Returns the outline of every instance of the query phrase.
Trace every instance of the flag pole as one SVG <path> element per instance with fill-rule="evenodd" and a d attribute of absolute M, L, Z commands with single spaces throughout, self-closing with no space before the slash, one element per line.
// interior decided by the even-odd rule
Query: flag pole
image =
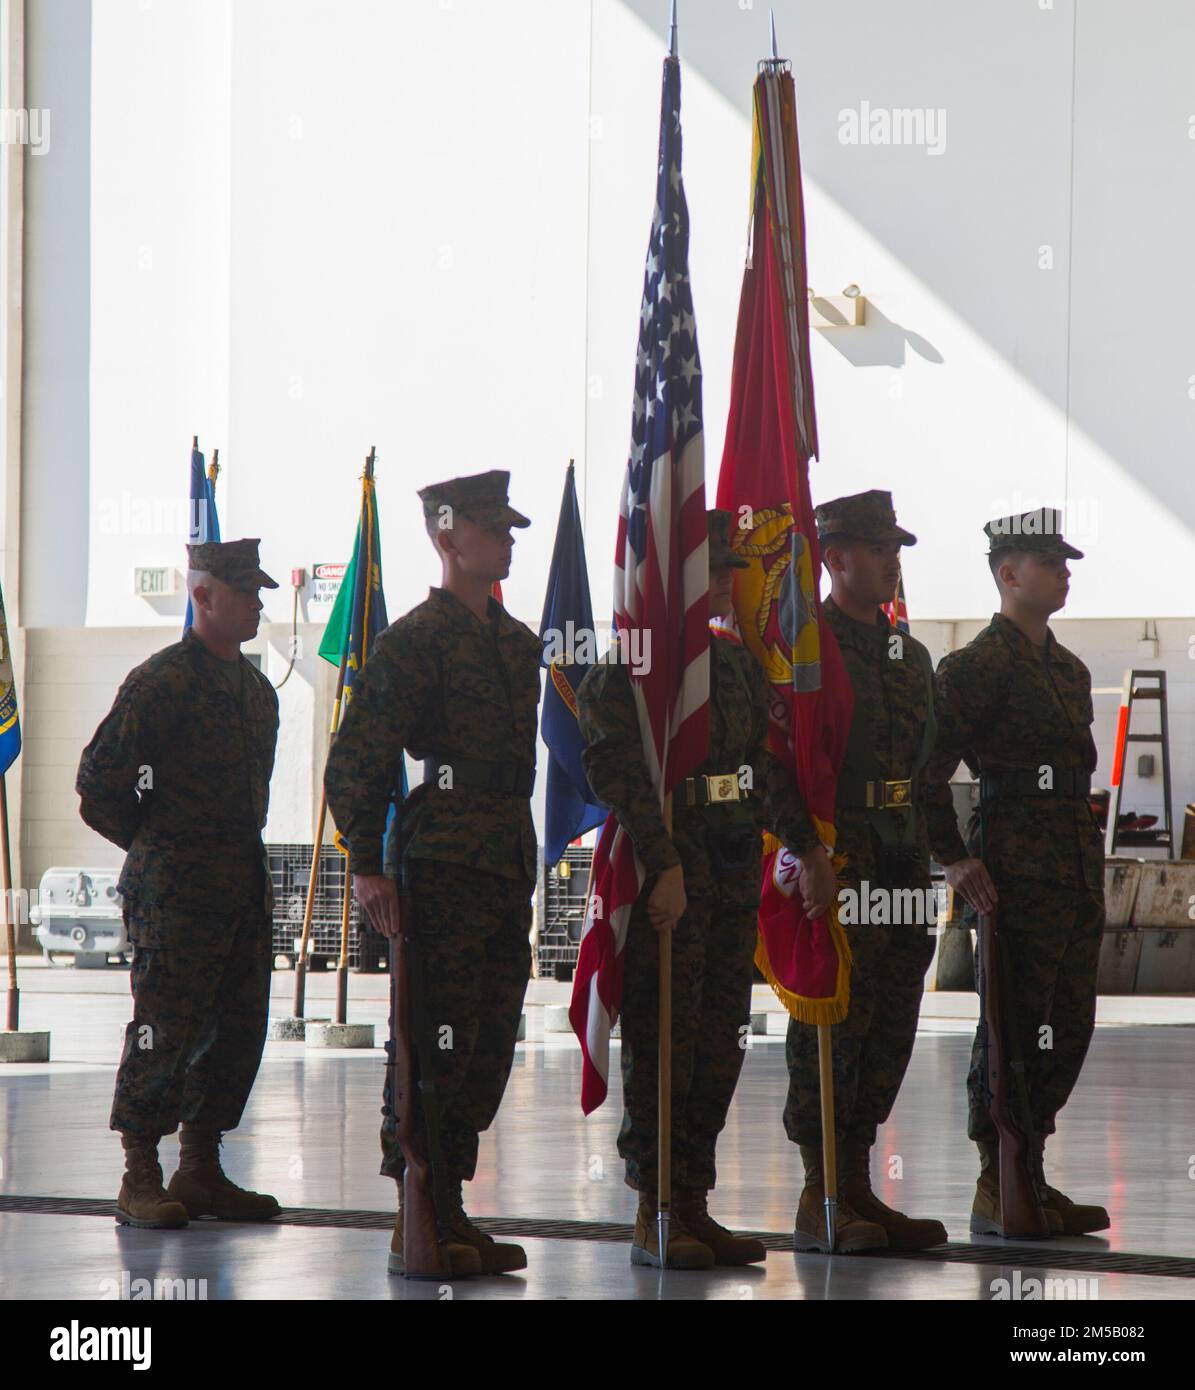
<path fill-rule="evenodd" d="M 670 57 L 674 59 L 678 58 L 677 29 L 677 0 L 672 0 L 671 7 L 669 31 L 669 41 Z"/>
<path fill-rule="evenodd" d="M 658 1190 L 657 1211 L 657 1236 L 661 1271 L 666 1267 L 671 1211 L 671 1130 L 672 1108 L 672 933 L 674 928 L 670 925 L 657 933 L 659 950 L 658 1013 L 658 1124 L 657 1157 Z M 664 800 L 663 817 L 666 834 L 672 835 L 672 794 L 668 793 Z"/>
<path fill-rule="evenodd" d="M 296 976 L 294 992 L 293 1017 L 300 1019 L 304 1017 L 306 969 L 320 856 L 327 813 L 327 798 L 321 777 L 321 794 L 314 838 L 312 859 L 299 949 L 296 961 Z M 339 667 L 329 731 L 329 748 L 339 726 L 350 645 L 346 639 Z M 372 446 L 366 460 L 362 491 L 372 481 L 375 450 Z M 347 904 L 351 892 L 351 879 L 346 856 L 344 896 Z M 342 962 L 346 959 L 342 927 Z M 342 981 L 338 977 L 338 1000 Z M 347 910 L 342 915 L 347 918 Z"/>
<path fill-rule="evenodd" d="M 828 1253 L 833 1253 L 836 1240 L 837 1176 L 836 1136 L 832 1059 L 832 1041 L 831 1024 L 818 1024 L 818 1046 L 825 1205 L 825 1213 Z"/>
<path fill-rule="evenodd" d="M 314 839 L 312 861 L 306 898 L 300 944 L 297 955 L 293 1010 L 293 1017 L 300 1019 L 304 1017 L 306 972 L 309 942 L 321 851 L 327 812 L 327 797 L 321 781 L 321 794 Z M 338 725 L 348 657 L 348 644 L 346 643 L 339 668 L 329 733 L 329 747 Z"/>
<path fill-rule="evenodd" d="M 348 951 L 349 929 L 352 895 L 352 883 L 348 865 L 347 852 L 344 857 L 345 869 L 345 882 L 342 900 L 342 914 L 339 959 L 338 957 L 336 986 L 337 994 L 334 1022 L 344 1025 L 347 1021 Z"/>
<path fill-rule="evenodd" d="M 19 993 L 17 977 L 15 928 L 12 911 L 12 894 L 8 807 L 6 785 L 6 774 L 0 774 L 0 861 L 2 865 L 3 880 L 5 933 L 8 962 L 8 975 L 6 1031 L 15 1032 L 19 1027 Z"/>

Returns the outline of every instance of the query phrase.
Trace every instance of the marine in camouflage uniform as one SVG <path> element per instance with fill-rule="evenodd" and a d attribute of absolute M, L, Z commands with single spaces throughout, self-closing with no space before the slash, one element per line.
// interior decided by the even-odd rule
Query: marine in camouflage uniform
<path fill-rule="evenodd" d="M 517 1245 L 497 1245 L 470 1223 L 462 1207 L 461 1184 L 475 1176 L 480 1133 L 491 1126 L 511 1071 L 530 963 L 531 896 L 535 885 L 537 845 L 529 804 L 534 775 L 542 643 L 491 597 L 485 620 L 446 588 L 431 588 L 428 598 L 380 634 L 368 662 L 354 682 L 353 697 L 330 752 L 325 777 L 328 804 L 349 850 L 349 870 L 357 877 L 383 874 L 383 834 L 393 790 L 400 785 L 404 749 L 424 763 L 424 780 L 402 803 L 395 832 L 387 846 L 385 872 L 399 879 L 402 919 L 411 921 L 420 942 L 429 1012 L 436 1034 L 451 1041 L 432 1056 L 441 1113 L 441 1140 L 451 1195 L 453 1273 L 470 1273 L 459 1246 L 477 1247 L 486 1274 L 525 1266 L 525 1255 Z M 424 488 L 420 493 L 428 526 L 463 520 L 501 534 L 531 524 L 507 502 L 508 472 L 493 471 Z M 396 1139 L 387 1079 L 383 1110 L 381 1174 L 396 1179 L 401 1203 L 404 1159 Z M 401 1229 L 397 1227 L 390 1268 L 401 1273 Z"/>
<path fill-rule="evenodd" d="M 221 584 L 240 627 L 230 640 L 236 659 L 221 658 L 209 645 L 212 619 L 201 607 L 205 593 L 193 592 L 195 627 L 130 673 L 80 761 L 77 782 L 82 820 L 127 853 L 118 885 L 133 953 L 131 974 L 134 1014 L 127 1031 L 109 1124 L 123 1135 L 128 1170 L 118 1203 L 121 1221 L 139 1225 L 185 1225 L 188 1216 L 217 1215 L 225 1219 L 265 1219 L 280 1210 L 272 1197 L 243 1192 L 222 1176 L 218 1160 L 219 1135 L 238 1126 L 260 1063 L 267 1027 L 272 949 L 272 892 L 262 837 L 278 728 L 278 699 L 269 681 L 237 649 L 256 632 L 260 587 L 278 587 L 259 567 L 257 539 L 188 546 L 189 566 Z M 167 1195 L 162 1191 L 156 1144 L 182 1122 L 181 1161 Z"/>
<path fill-rule="evenodd" d="M 1042 616 L 1040 645 L 1013 616 L 1017 605 L 1002 584 L 1002 610 L 966 647 L 943 657 L 936 676 L 938 740 L 926 774 L 928 824 L 935 857 L 947 867 L 982 859 L 997 895 L 996 922 L 1008 958 L 1004 1004 L 1012 1038 L 1024 1062 L 1027 1106 L 1038 1159 L 1079 1076 L 1094 1028 L 1098 961 L 1104 923 L 1104 857 L 1101 833 L 1089 806 L 1091 774 L 1096 766 L 1090 672 L 1079 658 L 1058 644 Z M 1065 603 L 1067 561 L 1083 555 L 1063 539 L 1057 510 L 1042 510 L 988 522 L 989 564 L 997 575 L 1003 562 L 1027 558 L 1051 581 L 1047 614 Z M 979 1146 L 981 1170 L 972 1216 L 972 1230 L 1001 1234 L 996 1135 L 984 1092 L 981 1033 L 977 1032 L 968 1079 L 968 1134 Z M 1104 1208 L 1077 1204 L 1047 1184 L 1039 1171 L 1043 1202 L 1052 1230 L 1074 1235 L 1108 1227 Z M 948 784 L 961 759 L 979 780 L 982 815 L 975 814 L 963 842 Z"/>
<path fill-rule="evenodd" d="M 795 854 L 819 849 L 819 840 L 790 775 L 767 749 L 769 692 L 767 678 L 758 661 L 741 643 L 710 634 L 710 739 L 705 762 L 674 793 L 670 838 L 643 754 L 642 738 L 627 667 L 613 651 L 587 675 L 578 690 L 579 724 L 587 744 L 582 760 L 593 791 L 615 811 L 648 875 L 632 913 L 624 955 L 621 1062 L 625 1109 L 617 1145 L 626 1165 L 626 1182 L 642 1194 L 631 1258 L 639 1263 L 658 1263 L 656 1224 L 658 1077 L 658 938 L 646 909 L 658 874 L 681 864 L 687 907 L 672 935 L 672 1173 L 675 1195 L 667 1264 L 691 1268 L 750 1263 L 766 1257 L 762 1243 L 733 1236 L 707 1214 L 707 1193 L 716 1183 L 715 1144 L 726 1120 L 747 1047 L 761 877 L 761 831 L 767 825 Z M 719 573 L 747 565 L 730 550 L 728 511 L 709 512 L 709 563 L 712 587 Z"/>
<path fill-rule="evenodd" d="M 831 548 L 859 547 L 866 553 L 850 557 L 857 567 L 875 554 L 865 573 L 831 571 L 835 595 L 872 615 L 868 621 L 846 614 L 831 594 L 822 607 L 826 622 L 838 642 L 854 696 L 852 722 L 835 798 L 836 853 L 846 857 L 840 876 L 840 912 L 852 954 L 849 1013 L 831 1029 L 837 1153 L 839 1157 L 838 1249 L 923 1249 L 947 1240 L 940 1221 L 911 1219 L 881 1203 L 870 1187 L 870 1151 L 894 1104 L 911 1057 L 926 971 L 933 954 L 932 918 L 924 912 L 931 883 L 920 775 L 934 740 L 933 666 L 926 648 L 908 633 L 893 628 L 876 600 L 897 590 L 900 547 L 916 544 L 916 538 L 897 524 L 890 493 L 875 490 L 826 502 L 815 513 L 823 559 Z M 797 1248 L 825 1250 L 821 1172 L 822 1138 L 817 1027 L 790 1020 L 785 1048 L 790 1081 L 783 1122 L 790 1139 L 801 1146 L 807 1179 L 796 1221 Z M 855 922 L 847 921 L 841 889 L 853 895 Z M 868 900 L 867 922 L 860 904 Z"/>

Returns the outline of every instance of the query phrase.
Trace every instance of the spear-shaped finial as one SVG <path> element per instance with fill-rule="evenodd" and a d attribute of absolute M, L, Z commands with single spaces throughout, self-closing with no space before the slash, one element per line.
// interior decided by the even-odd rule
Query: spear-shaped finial
<path fill-rule="evenodd" d="M 374 468 L 376 457 L 376 452 L 375 447 L 371 445 L 370 451 L 366 458 L 365 469 L 365 475 L 366 479 L 372 480 L 374 475 Z"/>
<path fill-rule="evenodd" d="M 678 57 L 677 33 L 677 0 L 672 0 L 671 7 L 669 40 L 670 56 L 674 59 Z"/>
<path fill-rule="evenodd" d="M 773 61 L 779 61 L 778 47 L 776 29 L 774 8 L 769 10 L 770 18 L 771 41 L 772 57 Z"/>

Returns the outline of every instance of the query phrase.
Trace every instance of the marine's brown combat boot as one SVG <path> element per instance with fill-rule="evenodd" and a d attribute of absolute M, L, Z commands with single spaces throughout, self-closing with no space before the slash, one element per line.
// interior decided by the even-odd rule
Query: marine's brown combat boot
<path fill-rule="evenodd" d="M 840 1193 L 858 1216 L 881 1227 L 887 1236 L 888 1249 L 909 1251 L 921 1250 L 946 1243 L 947 1233 L 943 1223 L 934 1219 L 913 1219 L 889 1207 L 878 1198 L 871 1187 L 870 1172 L 870 1147 L 857 1140 L 848 1139 L 842 1144 Z"/>
<path fill-rule="evenodd" d="M 801 1195 L 794 1225 L 794 1250 L 829 1253 L 825 1222 L 825 1194 L 820 1147 L 801 1145 L 800 1150 L 805 1168 L 805 1185 Z M 836 1207 L 836 1232 L 835 1253 L 850 1253 L 863 1250 L 887 1248 L 888 1240 L 885 1230 L 878 1224 L 859 1215 L 840 1189 Z"/>
<path fill-rule="evenodd" d="M 742 1266 L 765 1260 L 767 1251 L 762 1242 L 756 1239 L 737 1235 L 715 1221 L 708 1211 L 706 1190 L 677 1188 L 673 1210 L 689 1234 L 713 1251 L 715 1265 Z M 668 1243 L 672 1244 L 671 1232 Z"/>
<path fill-rule="evenodd" d="M 117 1200 L 117 1223 L 143 1228 L 180 1228 L 188 1225 L 188 1212 L 183 1204 L 170 1198 L 163 1187 L 163 1177 L 158 1158 L 158 1140 L 123 1132 L 121 1136 L 126 1168 Z"/>
<path fill-rule="evenodd" d="M 279 1214 L 281 1208 L 273 1196 L 245 1190 L 233 1183 L 222 1171 L 219 1158 L 220 1131 L 201 1129 L 184 1124 L 180 1132 L 180 1164 L 167 1189 L 168 1195 L 184 1205 L 191 1219 L 210 1217 L 227 1221 L 265 1221 Z"/>
<path fill-rule="evenodd" d="M 715 1256 L 710 1246 L 689 1231 L 675 1206 L 670 1215 L 665 1268 L 681 1270 L 707 1270 L 715 1265 Z M 655 1193 L 640 1192 L 630 1258 L 633 1265 L 661 1268 L 657 1219 L 658 1208 Z"/>
<path fill-rule="evenodd" d="M 1003 1224 L 999 1183 L 999 1151 L 997 1142 L 977 1141 L 981 1166 L 970 1221 L 970 1229 L 973 1234 L 986 1234 L 1007 1237 Z M 1043 1209 L 1051 1235 L 1062 1234 L 1062 1221 L 1057 1211 L 1043 1202 Z"/>
<path fill-rule="evenodd" d="M 500 1243 L 474 1225 L 463 1209 L 462 1184 L 458 1181 L 449 1186 L 449 1222 L 452 1234 L 462 1243 L 472 1247 L 480 1259 L 482 1273 L 488 1275 L 511 1273 L 527 1267 L 527 1257 L 523 1247 L 515 1243 Z"/>
<path fill-rule="evenodd" d="M 1042 1200 L 1048 1215 L 1053 1212 L 1059 1220 L 1062 1234 L 1069 1235 L 1086 1234 L 1108 1229 L 1111 1223 L 1107 1210 L 1101 1206 L 1093 1204 L 1077 1204 L 1059 1190 L 1047 1184 L 1042 1190 Z M 1044 1141 L 1039 1156 L 1044 1160 Z"/>
<path fill-rule="evenodd" d="M 471 1245 L 458 1241 L 444 1241 L 444 1248 L 450 1263 L 450 1277 L 454 1279 L 482 1274 L 482 1263 L 479 1253 Z M 396 1183 L 398 1191 L 398 1204 L 394 1230 L 391 1241 L 387 1267 L 390 1274 L 406 1275 L 403 1248 L 404 1229 L 403 1186 L 402 1180 L 398 1179 Z"/>

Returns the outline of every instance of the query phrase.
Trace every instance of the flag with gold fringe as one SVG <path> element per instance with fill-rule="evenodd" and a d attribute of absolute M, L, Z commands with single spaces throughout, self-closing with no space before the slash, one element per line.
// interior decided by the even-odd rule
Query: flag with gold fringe
<path fill-rule="evenodd" d="M 837 643 L 822 617 L 819 584 L 820 557 L 809 485 L 809 462 L 818 450 L 810 356 L 803 208 L 793 79 L 786 63 L 764 62 L 754 87 L 750 248 L 742 286 L 734 356 L 730 408 L 716 504 L 732 512 L 732 545 L 750 566 L 735 571 L 735 621 L 743 642 L 762 662 L 773 690 L 770 737 L 773 749 L 791 769 L 824 843 L 833 851 L 836 783 L 849 735 L 853 695 Z M 756 963 L 793 1018 L 809 1024 L 834 1024 L 847 1016 L 851 952 L 834 903 L 825 917 L 811 921 L 804 914 L 798 889 L 799 862 L 770 835 L 765 838 Z"/>

